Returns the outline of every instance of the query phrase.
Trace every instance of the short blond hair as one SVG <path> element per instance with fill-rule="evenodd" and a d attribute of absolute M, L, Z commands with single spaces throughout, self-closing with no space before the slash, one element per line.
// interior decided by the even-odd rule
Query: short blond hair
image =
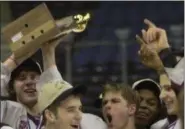
<path fill-rule="evenodd" d="M 121 92 L 122 97 L 129 103 L 127 104 L 135 104 L 136 106 L 136 110 L 138 110 L 140 103 L 140 98 L 138 92 L 132 89 L 131 86 L 127 85 L 123 83 L 119 83 L 121 84 L 106 84 L 104 87 L 103 94 L 102 94 L 104 98 L 104 95 L 108 92 Z"/>

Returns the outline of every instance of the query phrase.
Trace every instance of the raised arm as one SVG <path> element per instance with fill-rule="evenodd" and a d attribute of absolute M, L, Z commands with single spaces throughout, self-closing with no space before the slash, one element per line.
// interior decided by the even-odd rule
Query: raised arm
<path fill-rule="evenodd" d="M 146 30 L 143 29 L 142 32 L 142 37 L 144 41 L 148 44 L 149 44 L 154 47 L 153 48 L 159 55 L 165 67 L 170 67 L 170 68 L 174 67 L 177 63 L 177 60 L 175 55 L 173 54 L 169 44 L 166 32 L 164 29 L 158 27 L 153 23 L 147 19 L 145 19 L 144 22 L 148 27 L 148 29 Z"/>
<path fill-rule="evenodd" d="M 144 22 L 148 27 L 147 31 L 143 29 L 142 32 L 142 40 L 141 38 L 137 41 L 139 41 L 141 45 L 141 50 L 140 48 L 139 54 L 143 63 L 144 64 L 149 67 L 155 69 L 159 74 L 163 73 L 167 73 L 167 74 L 171 81 L 177 84 L 178 85 L 182 85 L 183 81 L 183 74 L 184 68 L 183 70 L 184 62 L 184 58 L 179 61 L 177 65 L 177 60 L 175 56 L 172 52 L 170 46 L 168 42 L 166 31 L 163 29 L 158 27 L 157 28 L 155 24 L 150 21 L 146 19 L 145 18 Z M 146 61 L 147 57 L 149 61 Z M 157 64 L 161 64 L 159 65 L 157 67 Z M 150 58 L 150 59 L 148 58 L 149 56 Z M 145 61 L 144 59 L 145 57 Z"/>
<path fill-rule="evenodd" d="M 16 68 L 16 65 L 12 59 L 8 58 L 5 62 L 1 63 L 1 96 L 8 96 L 7 88 L 6 87 L 10 79 L 11 74 L 12 70 Z"/>
<path fill-rule="evenodd" d="M 58 70 L 56 63 L 55 56 L 55 50 L 57 45 L 61 42 L 62 42 L 65 37 L 63 37 L 57 40 L 43 45 L 41 49 L 42 50 L 43 64 L 44 68 L 44 72 L 41 74 L 39 82 L 37 84 L 38 87 L 41 87 L 46 83 L 53 80 L 59 80 L 63 79 L 59 71 Z"/>

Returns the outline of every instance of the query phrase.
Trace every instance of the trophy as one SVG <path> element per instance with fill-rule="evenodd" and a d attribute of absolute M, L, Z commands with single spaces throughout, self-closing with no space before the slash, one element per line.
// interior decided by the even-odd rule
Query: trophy
<path fill-rule="evenodd" d="M 9 44 L 11 50 L 14 54 L 16 59 L 18 59 L 22 56 L 26 54 L 31 56 L 32 53 L 37 51 L 41 46 L 44 42 L 45 43 L 51 42 L 58 39 L 59 38 L 72 32 L 78 33 L 82 32 L 86 29 L 87 25 L 88 22 L 90 18 L 90 14 L 88 12 L 85 16 L 81 15 L 69 16 L 55 21 L 46 5 L 44 3 L 39 5 L 33 9 L 17 19 L 3 28 L 1 31 L 2 38 L 4 39 L 4 42 Z"/>
<path fill-rule="evenodd" d="M 90 18 L 90 14 L 88 13 L 87 12 L 85 16 L 79 14 L 74 16 L 69 16 L 56 21 L 57 26 L 60 28 L 61 32 L 48 40 L 48 42 L 50 42 L 59 38 L 72 32 L 78 33 L 82 32 L 86 29 L 87 25 L 88 22 Z"/>

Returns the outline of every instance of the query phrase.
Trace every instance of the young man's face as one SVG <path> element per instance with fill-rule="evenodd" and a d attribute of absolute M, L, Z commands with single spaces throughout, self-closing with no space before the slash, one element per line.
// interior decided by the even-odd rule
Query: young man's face
<path fill-rule="evenodd" d="M 129 118 L 132 114 L 132 117 L 134 113 L 132 113 L 131 109 L 131 105 L 128 104 L 126 100 L 122 97 L 121 92 L 107 92 L 104 94 L 103 101 L 102 105 L 103 115 L 105 119 L 109 129 L 121 129 L 125 127 L 129 120 Z"/>
<path fill-rule="evenodd" d="M 174 91 L 171 86 L 166 86 L 168 85 L 164 86 L 163 86 L 161 91 L 160 98 L 165 104 L 165 105 L 167 109 L 167 113 L 170 115 L 177 115 L 178 113 L 178 102 L 177 97 Z"/>
<path fill-rule="evenodd" d="M 18 101 L 23 104 L 31 106 L 34 106 L 37 102 L 38 97 L 38 93 L 36 89 L 36 82 L 39 80 L 40 74 L 36 72 L 32 71 L 21 71 L 19 75 L 15 79 L 13 84 L 16 94 L 17 98 L 17 102 Z"/>
<path fill-rule="evenodd" d="M 54 124 L 55 122 L 55 127 L 57 127 L 57 129 L 79 129 L 81 120 L 82 118 L 82 112 L 81 110 L 82 106 L 81 101 L 79 96 L 72 96 L 74 95 L 70 96 L 66 99 L 65 99 L 57 110 L 56 118 L 55 119 Z"/>
<path fill-rule="evenodd" d="M 155 96 L 153 92 L 147 89 L 142 89 L 138 90 L 138 92 L 140 96 L 140 104 L 138 112 L 136 114 L 136 125 L 140 126 L 145 127 L 155 120 L 159 112 L 159 98 L 158 100 L 156 96 Z"/>

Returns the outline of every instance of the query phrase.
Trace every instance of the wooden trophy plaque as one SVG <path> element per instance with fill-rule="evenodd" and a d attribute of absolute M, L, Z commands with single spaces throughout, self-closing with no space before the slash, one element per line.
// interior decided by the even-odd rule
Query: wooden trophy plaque
<path fill-rule="evenodd" d="M 31 51 L 35 51 L 36 52 L 41 46 L 41 44 L 47 41 L 56 35 L 60 33 L 60 29 L 56 26 L 56 23 L 46 5 L 44 3 L 40 5 L 28 12 L 24 15 L 20 17 L 16 20 L 4 27 L 1 32 L 3 38 L 6 44 L 7 42 L 10 46 L 11 51 L 14 53 L 16 58 L 20 58 L 22 56 L 26 54 L 28 56 Z"/>

